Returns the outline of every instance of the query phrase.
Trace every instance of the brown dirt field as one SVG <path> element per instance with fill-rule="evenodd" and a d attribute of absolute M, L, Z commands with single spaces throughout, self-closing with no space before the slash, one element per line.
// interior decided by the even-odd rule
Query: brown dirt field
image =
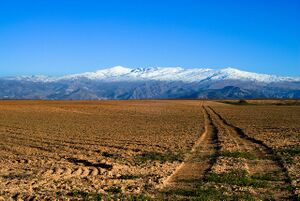
<path fill-rule="evenodd" d="M 225 104 L 221 102 L 188 100 L 150 100 L 148 101 L 0 101 L 0 200 L 79 200 L 83 199 L 94 200 L 101 200 L 100 195 L 116 194 L 127 197 L 144 195 L 143 199 L 172 200 L 293 200 L 299 196 L 300 140 L 300 107 L 294 102 L 274 100 L 270 101 L 257 100 L 239 104 Z"/>
<path fill-rule="evenodd" d="M 92 193 L 106 193 L 118 188 L 124 193 L 134 194 L 151 192 L 161 183 L 163 178 L 171 174 L 203 130 L 203 115 L 202 115 L 199 101 L 0 101 L 0 193 L 5 199 L 12 198 L 29 199 L 33 198 L 42 199 L 57 197 L 69 197 L 77 191 Z M 159 160 L 150 160 L 155 156 Z M 173 154 L 172 158 L 169 153 Z"/>

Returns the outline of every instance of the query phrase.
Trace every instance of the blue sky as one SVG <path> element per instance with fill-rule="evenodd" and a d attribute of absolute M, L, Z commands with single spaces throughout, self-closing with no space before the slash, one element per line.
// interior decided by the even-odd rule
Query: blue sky
<path fill-rule="evenodd" d="M 294 0 L 160 0 L 34 0 L 0 0 L 0 76 L 27 74 L 37 74 L 58 75 L 83 72 L 119 65 L 130 67 L 171 66 L 221 68 L 230 66 L 243 70 L 282 75 L 300 76 L 300 0 Z"/>

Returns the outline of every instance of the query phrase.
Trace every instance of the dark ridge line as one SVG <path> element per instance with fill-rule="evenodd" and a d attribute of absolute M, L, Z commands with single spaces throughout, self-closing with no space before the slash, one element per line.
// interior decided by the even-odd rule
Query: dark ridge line
<path fill-rule="evenodd" d="M 288 170 L 284 164 L 285 164 L 284 160 L 270 147 L 267 144 L 260 140 L 256 139 L 253 137 L 251 137 L 245 133 L 242 129 L 229 123 L 218 113 L 211 107 L 209 106 L 207 106 L 213 113 L 217 115 L 224 124 L 233 128 L 240 136 L 240 137 L 248 140 L 259 145 L 263 146 L 267 151 L 267 152 L 273 156 L 273 159 L 282 170 L 286 178 L 286 181 L 292 189 L 293 197 L 292 195 L 292 200 L 299 201 L 299 197 L 296 192 L 296 188 L 293 184 L 292 186 L 292 179 L 289 174 Z"/>
<path fill-rule="evenodd" d="M 80 165 L 82 164 L 86 167 L 90 167 L 101 168 L 111 170 L 113 167 L 113 165 L 105 163 L 93 163 L 87 160 L 74 158 L 68 158 L 67 160 L 72 163 L 76 165 Z"/>

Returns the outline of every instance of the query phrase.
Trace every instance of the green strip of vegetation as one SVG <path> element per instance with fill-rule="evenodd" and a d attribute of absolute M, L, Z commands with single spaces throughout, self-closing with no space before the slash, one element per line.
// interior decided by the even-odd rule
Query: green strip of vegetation
<path fill-rule="evenodd" d="M 256 179 L 250 177 L 250 175 L 244 170 L 235 170 L 235 171 L 218 174 L 214 173 L 209 173 L 206 178 L 207 182 L 223 183 L 231 185 L 246 186 L 251 186 L 257 188 L 262 188 L 267 187 L 267 182 L 265 181 L 256 180 Z"/>
<path fill-rule="evenodd" d="M 177 200 L 175 196 L 181 196 L 188 197 L 188 200 L 199 200 L 203 201 L 222 200 L 247 200 L 251 201 L 256 199 L 250 194 L 248 193 L 238 193 L 231 195 L 223 194 L 222 190 L 211 187 L 208 187 L 200 186 L 195 189 L 173 189 L 166 192 L 165 193 L 166 198 L 163 200 Z"/>
<path fill-rule="evenodd" d="M 287 146 L 276 149 L 273 151 L 282 157 L 286 163 L 290 164 L 294 163 L 294 159 L 292 159 L 296 156 L 299 156 L 300 154 L 300 146 L 298 145 L 295 145 L 291 146 Z"/>
<path fill-rule="evenodd" d="M 287 146 L 276 149 L 275 151 L 280 154 L 284 155 L 295 156 L 300 155 L 300 146 L 294 145 L 296 146 Z"/>
<path fill-rule="evenodd" d="M 257 180 L 272 181 L 281 181 L 280 175 L 280 171 L 272 171 L 274 172 L 269 172 L 261 174 L 259 174 L 257 173 L 252 175 L 251 178 Z"/>

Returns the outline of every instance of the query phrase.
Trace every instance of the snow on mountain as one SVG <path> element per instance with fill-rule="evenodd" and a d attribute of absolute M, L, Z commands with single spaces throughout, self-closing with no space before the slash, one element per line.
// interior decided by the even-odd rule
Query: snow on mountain
<path fill-rule="evenodd" d="M 289 81 L 300 81 L 300 77 L 296 78 L 298 77 L 291 78 L 293 77 L 284 77 L 272 75 L 265 74 L 261 74 L 243 71 L 237 69 L 231 68 L 227 68 L 217 71 L 217 72 L 213 79 L 218 80 L 227 80 L 231 79 L 236 80 L 245 80 L 261 82 L 270 82 Z"/>
<path fill-rule="evenodd" d="M 40 75 L 34 75 L 30 76 L 23 76 L 9 77 L 5 77 L 2 79 L 9 80 L 13 80 L 24 81 L 41 82 L 52 82 L 57 80 L 57 78 L 48 76 Z"/>
<path fill-rule="evenodd" d="M 200 81 L 207 78 L 207 77 L 211 75 L 211 69 L 200 69 L 202 68 L 196 69 L 185 69 L 178 67 L 170 67 L 164 68 L 158 67 L 156 68 L 149 68 L 145 70 L 143 69 L 136 71 L 136 69 L 132 71 L 128 77 L 133 77 L 138 80 L 150 80 L 171 81 L 176 81 L 191 82 L 195 82 Z"/>
<path fill-rule="evenodd" d="M 193 68 L 187 69 L 179 67 L 163 67 L 141 68 L 137 68 L 133 69 L 120 66 L 104 69 L 93 72 L 89 72 L 78 74 L 72 74 L 59 77 L 39 76 L 21 76 L 7 79 L 12 79 L 29 81 L 40 82 L 52 82 L 66 80 L 86 79 L 93 80 L 105 81 L 109 82 L 118 81 L 143 81 L 147 80 L 170 81 L 195 82 L 200 82 L 204 80 L 235 80 L 250 81 L 270 83 L 272 82 L 295 81 L 300 81 L 300 77 L 284 77 L 272 75 L 255 73 L 243 71 L 233 68 L 226 68 L 219 70 L 200 68 Z"/>
<path fill-rule="evenodd" d="M 132 70 L 133 69 L 123 67 L 121 66 L 117 66 L 110 68 L 96 71 L 94 72 L 88 72 L 80 74 L 73 74 L 60 77 L 57 78 L 57 80 L 73 79 L 82 78 L 93 79 L 91 80 L 100 79 L 98 80 L 106 79 L 119 78 L 131 72 Z"/>

